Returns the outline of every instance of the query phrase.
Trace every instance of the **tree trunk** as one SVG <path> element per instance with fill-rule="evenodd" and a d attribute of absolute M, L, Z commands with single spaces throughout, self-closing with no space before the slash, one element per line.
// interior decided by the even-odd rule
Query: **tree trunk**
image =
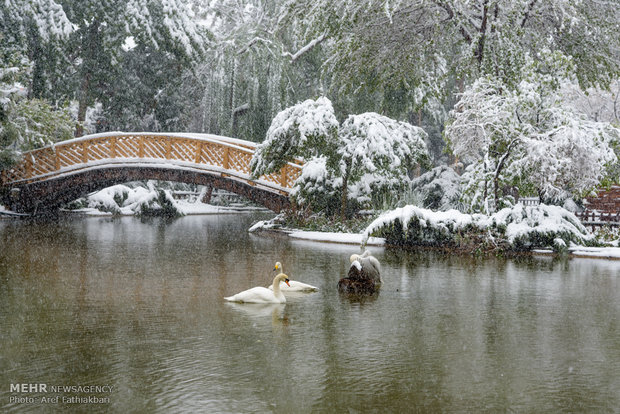
<path fill-rule="evenodd" d="M 486 34 L 488 18 L 488 0 L 486 0 L 483 6 L 482 17 L 480 29 L 480 37 L 478 41 L 476 55 L 478 62 L 479 67 L 481 66 L 483 59 L 484 49 Z"/>
<path fill-rule="evenodd" d="M 88 92 L 90 85 L 90 72 L 87 72 L 83 80 L 81 85 L 78 105 L 77 122 L 75 134 L 76 138 L 82 136 L 84 133 L 83 124 L 84 126 L 85 117 L 88 104 Z"/>
<path fill-rule="evenodd" d="M 213 188 L 212 186 L 207 186 L 203 196 L 202 197 L 201 202 L 205 204 L 210 204 L 212 196 Z"/>
<path fill-rule="evenodd" d="M 82 60 L 82 70 L 81 68 L 82 78 L 78 99 L 78 107 L 77 122 L 75 134 L 76 137 L 82 136 L 85 133 L 83 128 L 87 109 L 89 103 L 89 99 L 91 95 L 91 79 L 93 75 L 98 69 L 98 54 L 101 49 L 101 42 L 99 30 L 100 24 L 96 19 L 86 29 L 83 35 L 81 45 L 80 56 Z"/>
<path fill-rule="evenodd" d="M 235 83 L 235 72 L 237 63 L 235 58 L 232 64 L 231 72 L 230 83 L 229 99 L 228 104 L 230 112 L 230 127 L 229 134 L 233 135 L 232 131 L 234 127 L 234 100 L 236 84 Z"/>
<path fill-rule="evenodd" d="M 345 172 L 343 176 L 342 188 L 341 199 L 341 220 L 344 221 L 346 217 L 346 211 L 348 195 L 348 181 L 350 173 L 351 167 L 351 159 L 345 161 L 346 165 Z"/>
<path fill-rule="evenodd" d="M 494 178 L 494 184 L 493 182 L 494 188 L 494 195 L 495 211 L 499 210 L 498 209 L 499 203 L 499 174 L 496 174 Z"/>

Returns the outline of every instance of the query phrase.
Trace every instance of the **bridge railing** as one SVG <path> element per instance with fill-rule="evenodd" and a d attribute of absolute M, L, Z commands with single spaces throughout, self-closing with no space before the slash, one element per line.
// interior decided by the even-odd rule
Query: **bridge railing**
<path fill-rule="evenodd" d="M 250 163 L 254 152 L 255 144 L 247 141 L 218 139 L 214 136 L 196 137 L 185 137 L 178 135 L 167 135 L 136 133 L 122 133 L 120 134 L 106 134 L 90 137 L 85 137 L 58 143 L 52 146 L 27 152 L 21 162 L 9 169 L 2 171 L 1 177 L 2 185 L 17 183 L 28 183 L 43 180 L 60 174 L 107 163 L 118 163 L 170 161 L 177 165 L 187 165 L 199 169 L 208 166 L 208 170 L 212 172 L 214 166 L 223 176 L 230 175 L 240 176 L 251 184 L 256 184 L 250 177 Z M 279 172 L 260 177 L 257 181 L 273 184 L 285 190 L 290 190 L 301 173 L 301 163 L 288 163 Z"/>

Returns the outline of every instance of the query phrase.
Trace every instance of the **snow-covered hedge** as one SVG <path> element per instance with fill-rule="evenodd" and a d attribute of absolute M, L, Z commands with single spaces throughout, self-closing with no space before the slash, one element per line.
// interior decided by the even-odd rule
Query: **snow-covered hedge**
<path fill-rule="evenodd" d="M 389 245 L 412 246 L 462 247 L 476 249 L 482 247 L 510 250 L 529 250 L 537 248 L 552 248 L 556 250 L 562 250 L 572 243 L 587 245 L 594 243 L 594 237 L 590 235 L 574 214 L 560 207 L 544 205 L 523 207 L 520 203 L 511 208 L 505 208 L 490 216 L 479 214 L 466 214 L 453 210 L 438 212 L 410 205 L 384 213 L 370 224 L 364 232 L 364 239 L 371 236 L 384 237 Z"/>

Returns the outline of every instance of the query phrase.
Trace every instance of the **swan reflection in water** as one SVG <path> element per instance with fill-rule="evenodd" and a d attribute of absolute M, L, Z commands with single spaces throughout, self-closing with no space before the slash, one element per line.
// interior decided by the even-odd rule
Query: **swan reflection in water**
<path fill-rule="evenodd" d="M 287 326 L 289 323 L 289 318 L 285 314 L 285 303 L 241 303 L 229 302 L 226 304 L 237 312 L 244 315 L 244 317 L 253 318 L 263 320 L 271 316 L 272 326 Z"/>

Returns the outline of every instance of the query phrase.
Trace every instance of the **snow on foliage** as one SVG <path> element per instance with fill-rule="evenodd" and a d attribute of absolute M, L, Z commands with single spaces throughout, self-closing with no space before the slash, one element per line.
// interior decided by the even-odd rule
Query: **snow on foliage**
<path fill-rule="evenodd" d="M 416 165 L 428 163 L 429 158 L 425 140 L 427 136 L 423 129 L 404 122 L 395 120 L 375 113 L 370 112 L 357 115 L 351 115 L 344 121 L 339 130 L 339 143 L 338 150 L 340 169 L 338 175 L 342 176 L 343 200 L 350 199 L 356 200 L 359 205 L 366 205 L 371 201 L 380 202 L 381 197 L 386 197 L 388 192 L 400 192 L 408 186 L 408 171 Z"/>
<path fill-rule="evenodd" d="M 529 172 L 529 179 L 541 192 L 547 199 L 556 200 L 563 200 L 573 195 L 579 195 L 598 185 L 603 178 L 608 164 L 618 160 L 611 146 L 612 141 L 620 138 L 619 130 L 606 123 L 590 121 L 566 114 L 561 124 L 532 138 L 525 140 L 525 156 L 516 162 L 515 166 Z"/>
<path fill-rule="evenodd" d="M 459 207 L 460 191 L 460 176 L 451 168 L 445 165 L 441 165 L 425 173 L 411 181 L 411 188 L 413 192 L 420 194 L 422 198 L 423 206 L 428 209 L 445 211 Z"/>
<path fill-rule="evenodd" d="M 327 170 L 327 158 L 324 156 L 320 156 L 311 159 L 304 164 L 301 175 L 296 181 L 291 192 L 291 197 L 299 205 L 307 206 L 310 210 L 319 211 L 326 209 L 328 213 L 334 213 L 338 207 L 338 201 L 335 189 L 341 185 L 341 179 L 334 179 L 333 175 Z"/>
<path fill-rule="evenodd" d="M 505 208 L 490 216 L 490 227 L 497 227 L 500 231 L 505 227 L 505 235 L 509 243 L 518 249 L 554 246 L 558 244 L 557 239 L 562 239 L 567 246 L 571 242 L 583 244 L 594 239 L 575 215 L 559 206 L 543 205 L 524 207 L 521 203 L 511 208 Z"/>
<path fill-rule="evenodd" d="M 57 37 L 61 38 L 69 35 L 74 31 L 74 27 L 68 18 L 62 6 L 58 1 L 52 0 L 5 0 L 3 5 L 0 9 L 3 13 L 8 13 L 3 17 L 7 20 L 17 24 L 21 32 L 28 32 L 28 25 L 33 25 L 38 34 L 44 41 L 48 41 L 52 37 Z"/>
<path fill-rule="evenodd" d="M 421 128 L 374 113 L 370 112 L 357 115 L 350 115 L 343 123 L 339 131 L 340 144 L 338 149 L 341 159 L 341 171 L 343 175 L 351 174 L 351 178 L 359 180 L 362 176 L 367 181 L 372 181 L 378 183 L 395 178 L 399 179 L 407 174 L 407 170 L 417 164 L 428 161 L 428 153 L 425 142 L 427 135 Z"/>
<path fill-rule="evenodd" d="M 473 243 L 477 248 L 484 245 L 514 250 L 528 250 L 536 248 L 549 247 L 558 249 L 571 243 L 586 244 L 593 244 L 594 236 L 590 235 L 574 214 L 560 207 L 544 205 L 524 207 L 521 203 L 511 208 L 505 208 L 490 216 L 482 214 L 465 214 L 455 210 L 438 212 L 410 205 L 384 213 L 370 224 L 363 233 L 365 239 L 371 236 L 385 237 L 387 244 L 415 246 L 463 247 Z M 564 245 L 558 241 L 562 240 Z"/>
<path fill-rule="evenodd" d="M 471 206 L 473 210 L 483 209 L 492 201 L 498 207 L 502 207 L 508 196 L 504 189 L 517 188 L 522 195 L 541 195 L 545 201 L 560 202 L 572 195 L 578 196 L 595 186 L 601 181 L 608 166 L 617 161 L 612 145 L 620 139 L 620 130 L 612 124 L 592 121 L 568 109 L 558 88 L 557 80 L 561 75 L 554 76 L 547 74 L 548 70 L 561 73 L 568 60 L 559 53 L 545 55 L 542 62 L 532 62 L 523 69 L 522 80 L 514 89 L 497 78 L 489 77 L 478 78 L 463 94 L 451 114 L 451 123 L 446 127 L 445 134 L 453 153 L 469 164 L 463 177 L 464 203 Z"/>
<path fill-rule="evenodd" d="M 404 122 L 394 120 L 376 113 L 370 112 L 357 115 L 350 115 L 344 122 L 339 132 L 339 136 L 342 143 L 338 151 L 344 160 L 351 159 L 353 168 L 359 167 L 371 173 L 380 170 L 392 171 L 396 170 L 400 171 L 416 163 L 426 156 L 426 145 L 424 141 L 427 136 L 423 129 Z"/>
<path fill-rule="evenodd" d="M 183 214 L 176 205 L 177 204 L 169 190 L 156 189 L 152 182 L 148 182 L 148 188 L 140 187 L 131 188 L 124 185 L 115 185 L 104 189 L 89 195 L 86 199 L 86 207 L 116 214 L 162 214 L 168 216 L 178 216 Z"/>
<path fill-rule="evenodd" d="M 267 134 L 265 141 L 257 147 L 251 165 L 253 175 L 258 176 L 280 170 L 286 162 L 295 158 L 304 158 L 309 159 L 325 152 L 334 145 L 339 124 L 335 116 L 333 107 L 330 100 L 324 97 L 320 97 L 316 100 L 309 99 L 279 112 L 273 120 Z"/>

